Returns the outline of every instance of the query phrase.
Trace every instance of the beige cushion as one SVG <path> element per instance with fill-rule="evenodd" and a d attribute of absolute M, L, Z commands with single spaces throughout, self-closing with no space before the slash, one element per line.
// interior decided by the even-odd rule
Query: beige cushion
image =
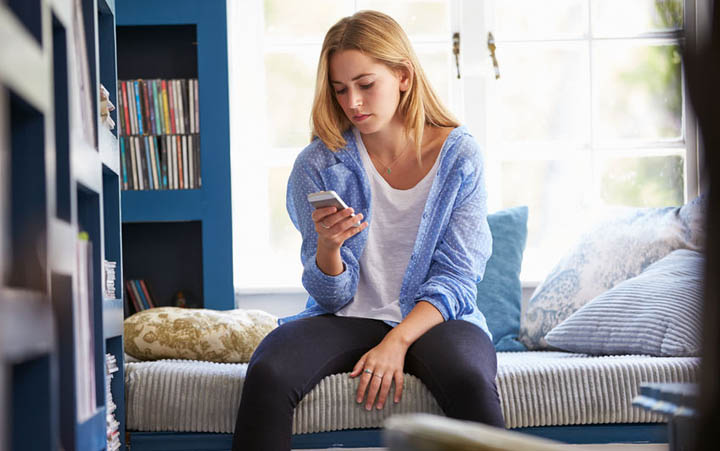
<path fill-rule="evenodd" d="M 255 349 L 266 335 L 277 327 L 277 317 L 261 310 L 249 310 L 239 309 L 223 311 L 204 309 L 195 309 L 171 307 L 159 307 L 136 313 L 124 320 L 124 340 L 126 353 L 140 360 L 153 360 L 169 358 L 199 360 L 216 362 L 239 363 L 248 362 Z"/>

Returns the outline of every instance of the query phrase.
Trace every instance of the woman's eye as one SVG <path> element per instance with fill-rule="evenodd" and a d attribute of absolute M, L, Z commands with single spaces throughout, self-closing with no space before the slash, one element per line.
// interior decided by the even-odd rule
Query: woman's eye
<path fill-rule="evenodd" d="M 363 90 L 370 89 L 374 84 L 374 82 L 372 82 L 364 85 L 360 85 L 361 89 L 365 89 Z"/>
<path fill-rule="evenodd" d="M 335 91 L 336 94 L 341 94 L 345 93 L 347 89 L 345 88 L 338 90 Z"/>

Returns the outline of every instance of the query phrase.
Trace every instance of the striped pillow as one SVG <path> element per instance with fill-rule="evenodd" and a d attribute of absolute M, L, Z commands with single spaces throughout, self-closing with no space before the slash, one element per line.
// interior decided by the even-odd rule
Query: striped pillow
<path fill-rule="evenodd" d="M 702 305 L 703 301 L 703 255 L 697 251 L 682 249 L 673 252 L 651 265 L 639 275 L 623 282 L 592 300 L 544 336 L 547 343 L 553 347 L 567 351 L 594 354 L 643 354 L 657 356 L 699 356 Z"/>

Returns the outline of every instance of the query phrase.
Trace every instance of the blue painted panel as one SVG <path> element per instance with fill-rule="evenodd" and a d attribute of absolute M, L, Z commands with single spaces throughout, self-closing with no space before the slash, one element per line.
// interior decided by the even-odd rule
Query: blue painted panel
<path fill-rule="evenodd" d="M 652 424 L 612 424 L 555 426 L 511 429 L 515 431 L 572 444 L 642 443 L 667 443 L 667 425 L 662 423 Z M 131 442 L 133 451 L 213 451 L 230 450 L 233 434 L 182 433 L 161 432 L 131 432 Z M 382 429 L 375 429 L 360 429 L 292 435 L 292 449 L 383 447 Z"/>
<path fill-rule="evenodd" d="M 63 448 L 68 449 L 75 449 L 76 411 L 75 354 L 74 336 L 75 324 L 73 310 L 73 282 L 71 276 L 67 275 L 51 273 L 52 301 L 58 334 L 59 386 L 59 400 L 61 408 L 60 423 L 60 441 Z"/>
<path fill-rule="evenodd" d="M 115 32 L 114 2 L 106 0 L 100 0 L 98 7 L 98 42 L 100 63 L 99 70 L 100 81 L 108 91 L 110 100 L 113 105 L 118 106 L 117 97 L 116 43 Z M 116 126 L 111 132 L 117 136 L 117 124 L 119 124 L 117 116 L 117 109 L 109 113 Z"/>
<path fill-rule="evenodd" d="M 12 384 L 10 423 L 12 428 L 10 435 L 12 440 L 11 449 L 15 451 L 27 451 L 56 449 L 55 441 L 54 412 L 55 404 L 51 386 L 55 382 L 52 377 L 51 355 L 44 355 L 35 359 L 12 366 L 12 372 L 11 376 Z"/>
<path fill-rule="evenodd" d="M 209 192 L 217 209 L 203 223 L 204 262 L 218 262 L 211 268 L 204 268 L 205 307 L 215 309 L 234 309 L 234 298 L 232 264 L 232 223 L 231 208 L 230 161 L 227 49 L 227 26 L 225 1 L 203 2 L 214 7 L 205 9 L 204 20 L 198 23 L 198 52 L 201 159 L 201 166 L 203 189 Z M 206 132 L 206 125 L 212 125 L 217 131 Z"/>
<path fill-rule="evenodd" d="M 116 262 L 115 275 L 115 294 L 113 298 L 118 299 L 122 299 L 122 292 L 123 288 L 122 277 L 121 231 L 120 204 L 120 193 L 119 176 L 109 169 L 103 166 L 102 178 L 103 180 L 103 220 L 104 242 L 104 259 Z"/>
<path fill-rule="evenodd" d="M 115 16 L 115 0 L 99 0 L 98 8 L 99 12 L 100 12 L 104 14 L 109 14 Z"/>
<path fill-rule="evenodd" d="M 92 417 L 82 423 L 78 424 L 77 433 L 78 431 L 77 451 L 100 451 L 104 449 L 106 445 L 106 409 L 103 407 L 98 409 Z M 104 384 L 103 389 L 104 392 Z"/>
<path fill-rule="evenodd" d="M 69 108 L 69 91 L 67 45 L 67 33 L 64 26 L 53 13 L 52 21 L 53 27 L 53 69 L 54 111 L 55 137 L 55 215 L 69 224 L 72 220 L 71 216 L 70 149 Z"/>
<path fill-rule="evenodd" d="M 512 429 L 515 431 L 572 444 L 594 444 L 617 443 L 668 443 L 667 424 L 663 423 L 647 423 L 635 424 L 630 423 L 626 424 L 604 424 L 555 426 Z"/>
<path fill-rule="evenodd" d="M 81 0 L 85 37 L 90 80 L 90 86 L 97 88 L 91 92 L 92 116 L 94 124 L 94 148 L 98 148 L 98 122 L 99 114 L 98 110 L 99 102 L 99 86 L 98 82 L 99 70 L 97 35 L 97 16 L 98 12 L 96 0 Z"/>
<path fill-rule="evenodd" d="M 203 262 L 203 280 L 205 307 L 216 309 L 234 309 L 234 299 L 232 261 L 232 243 L 228 83 L 226 0 L 154 0 L 150 8 L 146 0 L 125 0 L 117 4 L 117 26 L 189 24 L 197 24 L 199 97 L 200 115 L 200 145 L 202 188 L 200 197 L 193 200 L 194 204 L 168 198 L 162 204 L 153 199 L 154 194 L 147 195 L 128 191 L 123 192 L 123 221 L 143 222 L 148 221 L 186 221 L 196 219 L 202 220 Z"/>
<path fill-rule="evenodd" d="M 98 194 L 78 184 L 77 189 L 77 212 L 79 229 L 88 233 L 92 248 L 91 275 L 92 291 L 90 299 L 93 319 L 92 330 L 94 338 L 94 351 L 96 398 L 98 407 L 104 405 L 104 398 L 105 394 L 104 379 L 105 370 L 104 365 L 103 317 L 102 294 L 102 263 L 101 252 L 102 240 L 100 199 Z"/>
<path fill-rule="evenodd" d="M 48 190 L 54 190 L 53 186 L 47 187 L 46 180 L 45 119 L 42 113 L 10 90 L 10 167 L 12 176 L 9 181 L 10 191 L 10 243 L 11 262 L 7 267 L 10 269 L 9 280 L 4 281 L 10 286 L 45 292 L 47 288 L 47 204 Z"/>
<path fill-rule="evenodd" d="M 30 34 L 35 38 L 40 46 L 43 47 L 42 32 L 42 21 L 41 6 L 42 2 L 39 0 L 8 0 L 7 5 L 25 27 Z"/>
<path fill-rule="evenodd" d="M 142 432 L 131 432 L 131 444 L 133 451 L 211 451 L 230 450 L 232 442 L 232 434 L 177 433 L 167 432 L 146 433 Z M 292 435 L 292 449 L 331 448 L 381 447 L 381 429 L 367 429 L 365 430 L 354 430 L 323 432 L 311 434 Z"/>
<path fill-rule="evenodd" d="M 122 191 L 122 222 L 159 222 L 182 221 L 203 220 L 206 216 L 207 205 L 204 190 L 145 190 L 141 191 Z"/>

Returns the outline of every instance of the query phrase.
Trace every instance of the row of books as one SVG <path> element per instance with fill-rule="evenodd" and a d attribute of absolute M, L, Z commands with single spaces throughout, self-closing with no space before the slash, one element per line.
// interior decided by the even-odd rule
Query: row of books
<path fill-rule="evenodd" d="M 159 79 L 147 80 L 139 79 L 137 80 L 119 80 L 118 100 L 121 131 L 124 135 L 199 134 L 198 79 Z"/>
<path fill-rule="evenodd" d="M 106 406 L 106 451 L 115 451 L 121 448 L 119 432 L 119 423 L 115 414 L 117 407 L 112 397 L 111 386 L 113 374 L 119 371 L 116 358 L 112 353 L 107 353 L 106 356 Z"/>
<path fill-rule="evenodd" d="M 145 280 L 139 279 L 130 279 L 126 281 L 126 294 L 137 312 L 151 308 L 155 308 L 157 304 L 155 303 Z"/>
<path fill-rule="evenodd" d="M 104 299 L 116 299 L 115 280 L 116 268 L 117 264 L 116 262 L 104 260 L 103 263 L 103 277 L 104 281 L 103 286 L 103 293 Z"/>
<path fill-rule="evenodd" d="M 93 333 L 94 327 L 92 260 L 93 256 L 93 248 L 87 232 L 81 230 L 76 243 L 76 260 L 78 277 L 76 279 L 76 305 L 73 311 L 77 339 L 76 348 L 77 355 L 75 361 L 77 378 L 76 385 L 77 420 L 81 423 L 90 418 L 95 412 L 96 406 L 95 383 L 95 364 L 94 357 L 95 341 Z"/>
<path fill-rule="evenodd" d="M 167 135 L 165 136 L 141 136 L 121 137 L 119 141 L 121 157 L 122 183 L 122 190 L 196 189 L 201 187 L 201 181 L 199 135 Z"/>

